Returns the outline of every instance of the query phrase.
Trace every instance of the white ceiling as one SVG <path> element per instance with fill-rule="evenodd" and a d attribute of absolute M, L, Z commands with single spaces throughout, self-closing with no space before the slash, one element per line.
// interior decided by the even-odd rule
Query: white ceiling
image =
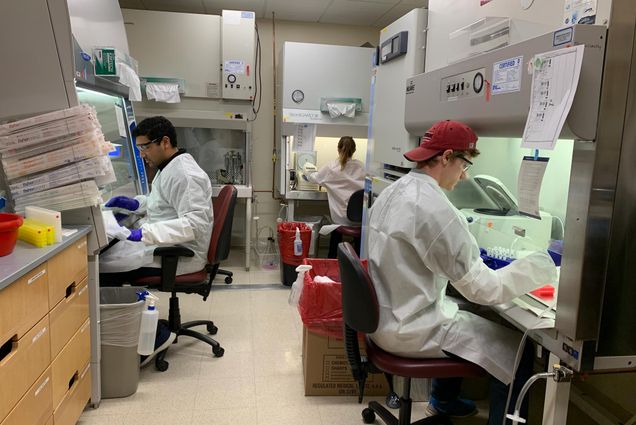
<path fill-rule="evenodd" d="M 220 15 L 223 9 L 252 11 L 256 13 L 257 18 L 271 19 L 274 11 L 276 19 L 297 21 L 382 27 L 386 26 L 415 7 L 424 7 L 428 6 L 428 0 L 118 0 L 122 8 L 177 12 L 211 14 Z"/>

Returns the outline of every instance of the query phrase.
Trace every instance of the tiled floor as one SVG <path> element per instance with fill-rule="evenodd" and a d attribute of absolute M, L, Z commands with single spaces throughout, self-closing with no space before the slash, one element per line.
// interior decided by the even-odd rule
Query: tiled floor
<path fill-rule="evenodd" d="M 225 349 L 223 358 L 214 358 L 208 345 L 183 336 L 165 358 L 171 363 L 167 372 L 157 372 L 152 365 L 142 370 L 138 391 L 128 398 L 102 400 L 99 409 L 87 408 L 77 424 L 84 425 L 282 425 L 361 425 L 361 407 L 354 397 L 304 397 L 301 352 L 302 325 L 296 311 L 287 304 L 288 289 L 273 289 L 269 284 L 279 283 L 279 271 L 262 270 L 256 265 L 248 272 L 239 266 L 242 262 L 241 254 L 233 253 L 226 268 L 235 272 L 234 283 L 238 289 L 225 288 L 220 278 L 218 286 L 228 290 L 214 290 L 207 302 L 194 295 L 180 296 L 182 320 L 211 318 L 219 328 L 216 337 Z M 455 422 L 459 425 L 485 424 L 484 413 L 475 417 Z M 166 315 L 168 302 L 166 294 L 161 294 L 160 315 Z M 413 417 L 423 417 L 424 403 L 415 403 Z"/>

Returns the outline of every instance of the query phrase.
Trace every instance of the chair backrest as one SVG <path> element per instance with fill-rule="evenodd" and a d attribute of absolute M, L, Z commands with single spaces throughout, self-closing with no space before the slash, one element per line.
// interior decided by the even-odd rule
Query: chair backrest
<path fill-rule="evenodd" d="M 237 195 L 237 189 L 232 185 L 225 185 L 221 190 L 218 196 L 212 200 L 213 205 L 214 221 L 210 245 L 208 252 L 208 264 L 217 264 L 228 257 L 229 251 L 234 211 Z"/>
<path fill-rule="evenodd" d="M 356 331 L 364 333 L 373 333 L 377 329 L 379 321 L 379 306 L 375 289 L 368 273 L 365 269 L 351 244 L 346 242 L 338 244 L 338 259 L 340 270 L 340 277 L 342 285 L 342 303 L 343 317 L 345 324 Z"/>
<path fill-rule="evenodd" d="M 364 189 L 361 189 L 354 192 L 349 199 L 347 206 L 347 218 L 352 222 L 357 223 L 361 223 L 363 210 Z"/>

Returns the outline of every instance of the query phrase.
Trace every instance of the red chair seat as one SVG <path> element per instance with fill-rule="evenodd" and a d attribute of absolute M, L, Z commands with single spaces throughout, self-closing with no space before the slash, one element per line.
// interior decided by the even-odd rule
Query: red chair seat
<path fill-rule="evenodd" d="M 208 278 L 208 273 L 205 269 L 201 270 L 202 271 L 187 274 L 179 275 L 175 277 L 175 283 L 198 283 L 206 281 Z M 135 280 L 135 284 L 150 285 L 161 285 L 161 276 L 149 276 L 147 277 L 143 277 Z"/>
<path fill-rule="evenodd" d="M 379 369 L 386 372 L 399 376 L 415 378 L 442 378 L 465 377 L 478 377 L 487 376 L 487 373 L 480 367 L 474 364 L 464 360 L 452 358 L 435 358 L 431 359 L 411 358 L 401 357 L 387 352 L 379 347 L 367 336 L 366 340 L 367 348 L 367 354 L 369 361 Z"/>
<path fill-rule="evenodd" d="M 361 227 L 351 226 L 339 226 L 336 230 L 337 232 L 347 236 L 355 237 L 359 238 L 361 235 Z"/>

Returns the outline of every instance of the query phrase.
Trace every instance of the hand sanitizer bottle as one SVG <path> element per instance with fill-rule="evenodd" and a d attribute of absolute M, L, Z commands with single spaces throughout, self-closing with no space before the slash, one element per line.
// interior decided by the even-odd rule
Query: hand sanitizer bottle
<path fill-rule="evenodd" d="M 138 343 L 138 354 L 146 356 L 152 354 L 154 350 L 159 313 L 156 308 L 155 303 L 158 298 L 146 291 L 142 295 L 147 301 L 147 309 L 142 312 L 139 338 Z"/>
<path fill-rule="evenodd" d="M 294 255 L 297 256 L 302 256 L 303 249 L 302 245 L 302 241 L 300 237 L 300 232 L 298 227 L 296 227 L 294 245 Z"/>

